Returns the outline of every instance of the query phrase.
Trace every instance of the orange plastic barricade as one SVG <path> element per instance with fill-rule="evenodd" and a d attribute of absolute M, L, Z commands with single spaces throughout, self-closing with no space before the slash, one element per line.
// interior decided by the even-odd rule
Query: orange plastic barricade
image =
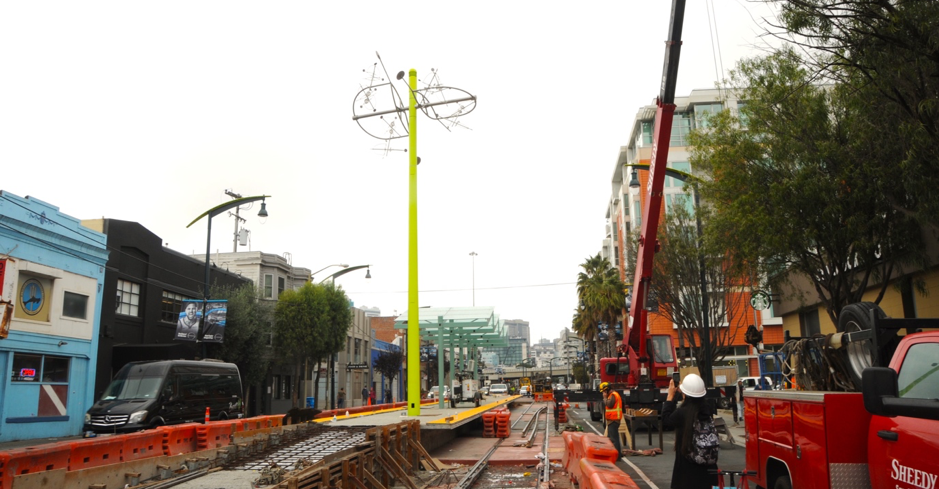
<path fill-rule="evenodd" d="M 202 450 L 222 447 L 230 445 L 231 441 L 231 434 L 235 431 L 234 422 L 225 420 L 226 421 L 219 421 L 211 422 L 201 425 L 196 428 L 196 446 L 197 450 Z"/>
<path fill-rule="evenodd" d="M 268 417 L 271 427 L 281 427 L 283 423 L 283 416 L 281 415 L 273 415 Z"/>
<path fill-rule="evenodd" d="M 580 489 L 639 489 L 631 477 L 620 469 L 615 464 L 605 461 L 600 461 L 585 458 L 580 460 L 580 467 L 583 475 L 580 484 Z"/>
<path fill-rule="evenodd" d="M 566 469 L 568 472 L 571 481 L 580 481 L 581 477 L 581 471 L 579 461 L 585 458 L 583 443 L 583 439 L 589 434 L 580 432 L 582 433 L 575 433 L 571 440 L 569 460 Z"/>
<path fill-rule="evenodd" d="M 123 443 L 122 452 L 122 460 L 126 462 L 163 455 L 163 433 L 159 430 L 154 429 L 122 435 L 121 439 Z"/>
<path fill-rule="evenodd" d="M 607 461 L 615 464 L 619 458 L 619 454 L 616 450 L 609 438 L 594 434 L 587 434 L 581 439 L 582 447 L 582 453 L 585 458 L 597 460 Z"/>
<path fill-rule="evenodd" d="M 561 433 L 565 449 L 562 456 L 562 468 L 569 473 L 571 473 L 575 470 L 579 470 L 579 467 L 571 467 L 572 463 L 570 462 L 575 462 L 582 457 L 577 457 L 577 450 L 575 449 L 575 445 L 583 450 L 581 440 L 587 433 L 567 431 Z"/>
<path fill-rule="evenodd" d="M 159 428 L 163 435 L 163 451 L 164 455 L 176 455 L 190 453 L 196 451 L 196 428 L 203 425 L 200 423 L 188 423 L 180 425 L 162 426 Z"/>
<path fill-rule="evenodd" d="M 12 487 L 14 475 L 19 475 L 59 469 L 67 469 L 71 450 L 67 443 L 52 443 L 33 448 L 24 448 L 11 450 L 0 453 L 0 489 L 8 489 Z"/>
<path fill-rule="evenodd" d="M 121 462 L 121 454 L 124 444 L 121 435 L 108 437 L 94 438 L 76 441 L 66 442 L 70 448 L 68 471 L 85 469 L 105 465 L 119 463 Z"/>

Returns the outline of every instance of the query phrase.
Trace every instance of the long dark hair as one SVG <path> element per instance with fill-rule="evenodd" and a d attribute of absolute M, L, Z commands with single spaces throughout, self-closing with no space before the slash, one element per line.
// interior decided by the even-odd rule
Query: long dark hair
<path fill-rule="evenodd" d="M 683 413 L 683 418 L 682 431 L 680 434 L 680 443 L 676 443 L 676 451 L 680 451 L 683 456 L 690 456 L 693 445 L 694 424 L 701 412 L 710 412 L 703 397 L 697 398 L 689 396 L 685 396 L 681 406 Z"/>

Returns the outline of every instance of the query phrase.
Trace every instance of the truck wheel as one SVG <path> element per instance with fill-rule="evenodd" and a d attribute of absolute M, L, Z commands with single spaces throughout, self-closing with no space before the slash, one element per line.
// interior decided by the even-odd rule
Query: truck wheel
<path fill-rule="evenodd" d="M 778 476 L 775 481 L 773 485 L 773 489 L 792 489 L 792 485 L 788 475 L 784 475 Z"/>
<path fill-rule="evenodd" d="M 847 305 L 842 310 L 838 320 L 838 331 L 847 332 L 854 332 L 872 329 L 871 312 L 873 311 L 877 318 L 885 318 L 886 314 L 879 306 L 870 302 L 861 302 Z M 850 343 L 846 346 L 844 355 L 850 367 L 849 375 L 859 392 L 861 384 L 861 373 L 864 368 L 872 366 L 873 353 L 872 348 L 873 344 L 869 341 Z"/>
<path fill-rule="evenodd" d="M 590 416 L 592 421 L 599 421 L 601 420 L 601 416 L 599 412 L 593 411 L 591 411 Z"/>

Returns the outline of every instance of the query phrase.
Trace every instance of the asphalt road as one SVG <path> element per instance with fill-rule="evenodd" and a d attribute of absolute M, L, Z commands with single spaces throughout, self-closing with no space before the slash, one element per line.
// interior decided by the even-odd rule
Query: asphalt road
<path fill-rule="evenodd" d="M 623 471 L 630 475 L 639 488 L 666 489 L 671 487 L 671 474 L 675 458 L 674 443 L 674 432 L 666 430 L 663 434 L 663 454 L 654 456 L 636 456 L 622 457 L 617 464 Z M 742 422 L 739 427 L 729 428 L 736 441 L 735 445 L 727 442 L 726 437 L 721 436 L 721 447 L 718 466 L 723 470 L 743 470 L 745 465 L 745 452 Z M 568 410 L 569 423 L 581 425 L 585 431 L 602 435 L 604 431 L 603 422 L 591 422 L 589 413 L 582 404 L 580 409 L 572 408 Z M 648 445 L 648 432 L 641 427 L 635 435 L 636 449 L 642 450 L 658 446 L 658 434 L 653 430 L 652 437 L 653 445 Z M 734 424 L 729 411 L 721 411 L 722 416 L 729 426 Z"/>

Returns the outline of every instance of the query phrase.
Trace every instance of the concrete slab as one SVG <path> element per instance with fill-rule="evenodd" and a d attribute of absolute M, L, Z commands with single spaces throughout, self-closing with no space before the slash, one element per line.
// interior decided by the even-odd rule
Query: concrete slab
<path fill-rule="evenodd" d="M 448 407 L 440 408 L 437 404 L 423 405 L 419 416 L 408 416 L 406 407 L 363 413 L 354 413 L 347 416 L 336 416 L 335 420 L 328 418 L 314 421 L 332 426 L 382 426 L 416 419 L 421 422 L 421 430 L 453 430 L 480 418 L 487 411 L 518 402 L 520 396 L 488 396 L 480 407 L 469 405 L 452 408 Z"/>

